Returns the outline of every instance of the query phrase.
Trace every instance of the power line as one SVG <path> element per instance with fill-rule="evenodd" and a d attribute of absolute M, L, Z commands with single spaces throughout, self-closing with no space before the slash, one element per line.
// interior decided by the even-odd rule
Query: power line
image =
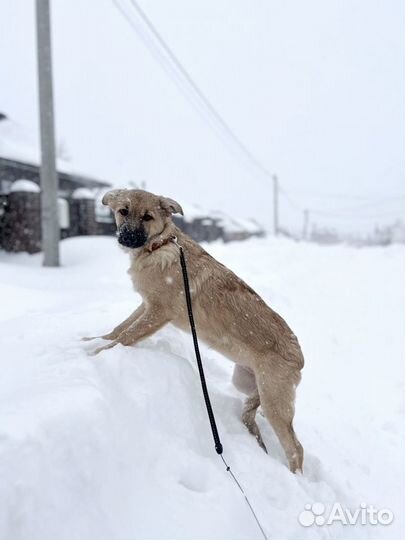
<path fill-rule="evenodd" d="M 360 205 L 360 206 L 341 208 L 333 208 L 330 210 L 326 209 L 322 209 L 312 208 L 312 211 L 319 214 L 324 214 L 333 215 L 341 217 L 345 217 L 349 218 L 354 217 L 350 214 L 355 211 L 357 216 L 359 211 L 366 210 L 390 206 L 395 203 L 399 203 L 403 205 L 404 201 L 400 199 L 396 201 L 384 202 L 380 200 L 380 203 Z M 391 208 L 390 213 L 395 213 Z M 399 212 L 395 212 L 396 216 Z M 373 216 L 376 214 L 372 214 L 372 218 Z M 384 213 L 387 214 L 387 212 Z"/>
<path fill-rule="evenodd" d="M 364 209 L 373 208 L 384 206 L 390 206 L 393 204 L 404 204 L 405 196 L 393 200 L 389 199 L 390 200 L 381 200 L 381 201 L 369 204 L 364 204 L 355 206 L 340 208 L 333 209 L 333 211 L 342 212 L 347 212 L 356 211 Z"/>
<path fill-rule="evenodd" d="M 280 185 L 279 189 L 280 193 L 284 196 L 285 200 L 288 202 L 291 207 L 301 212 L 305 209 L 302 206 L 295 202 L 288 192 L 282 187 Z"/>
<path fill-rule="evenodd" d="M 150 53 L 172 80 L 177 87 L 193 107 L 198 107 L 198 105 L 184 86 L 184 81 L 180 76 L 173 68 L 166 57 L 161 52 L 157 47 L 156 43 L 151 39 L 150 35 L 146 33 L 138 23 L 138 26 L 124 9 L 117 0 L 112 0 L 113 4 L 120 13 L 126 20 L 135 32 L 137 36 L 143 43 Z M 198 110 L 199 114 L 204 114 L 201 108 Z M 206 121 L 207 117 L 205 117 Z"/>
<path fill-rule="evenodd" d="M 215 131 L 228 148 L 230 142 L 232 150 L 238 150 L 238 157 L 243 156 L 248 163 L 258 172 L 265 177 L 274 181 L 273 177 L 264 165 L 252 153 L 233 131 L 205 94 L 200 88 L 161 35 L 136 0 L 127 0 L 133 8 L 133 13 L 141 23 L 136 24 L 133 19 L 117 0 L 112 0 L 113 4 L 129 24 L 154 58 L 166 72 L 189 102 Z M 365 204 L 330 211 L 304 206 L 296 201 L 282 186 L 278 186 L 279 191 L 291 207 L 305 216 L 309 211 L 329 218 L 364 219 L 378 219 L 378 216 L 351 216 L 343 213 L 375 207 L 384 206 L 394 199 L 393 203 L 399 202 L 405 195 L 384 197 L 373 204 L 367 203 L 370 197 L 339 194 L 327 194 L 323 193 L 311 194 L 301 192 L 301 196 L 325 199 L 338 199 L 354 201 L 364 201 Z"/>
<path fill-rule="evenodd" d="M 165 53 L 165 57 L 171 61 L 171 71 L 179 80 L 179 74 L 192 90 L 208 113 L 228 139 L 239 151 L 252 166 L 263 175 L 270 179 L 272 177 L 270 173 L 267 169 L 253 154 L 234 132 L 227 123 L 221 114 L 216 109 L 185 68 L 142 9 L 136 0 L 129 0 L 136 13 Z M 141 31 L 133 22 L 128 15 L 123 9 L 117 0 L 113 0 L 113 4 L 126 19 L 139 36 Z M 142 40 L 151 53 L 150 46 L 151 42 L 148 43 L 143 34 Z"/>
<path fill-rule="evenodd" d="M 312 212 L 323 214 L 345 216 L 350 217 L 350 212 L 356 212 L 360 210 L 364 210 L 382 207 L 388 207 L 394 204 L 404 204 L 405 200 L 405 195 L 394 197 L 388 197 L 384 200 L 373 203 L 367 203 L 359 205 L 340 208 L 333 208 L 330 210 L 322 208 L 323 209 L 314 208 L 310 206 Z M 283 187 L 278 188 L 291 207 L 299 211 L 304 211 L 305 207 L 297 202 L 291 196 Z"/>
<path fill-rule="evenodd" d="M 311 207 L 312 211 L 318 213 L 327 213 L 333 215 L 347 216 L 349 218 L 351 217 L 351 213 L 365 210 L 378 208 L 385 207 L 390 207 L 394 204 L 401 204 L 403 205 L 405 201 L 402 199 L 396 199 L 398 200 L 384 201 L 380 201 L 376 203 L 353 206 L 341 208 L 331 208 L 330 210 L 323 208 L 320 209 Z"/>
<path fill-rule="evenodd" d="M 371 221 L 381 219 L 389 219 L 387 218 L 395 219 L 399 219 L 398 213 L 393 213 L 393 212 L 381 214 L 365 215 L 353 215 L 351 216 L 346 214 L 342 214 L 331 212 L 311 209 L 311 213 L 322 216 L 326 218 L 341 220 L 351 221 L 356 220 L 367 220 Z"/>
<path fill-rule="evenodd" d="M 338 199 L 352 201 L 384 200 L 388 200 L 405 198 L 405 194 L 402 193 L 398 194 L 393 194 L 381 196 L 379 195 L 354 195 L 334 193 L 318 193 L 320 192 L 313 193 L 305 191 L 295 190 L 295 194 L 301 197 L 313 198 L 320 199 Z"/>
<path fill-rule="evenodd" d="M 154 41 L 149 33 L 145 32 L 141 25 L 135 23 L 133 19 L 123 8 L 117 0 L 112 0 L 113 4 L 135 32 L 144 45 L 155 60 L 166 73 L 178 89 L 189 103 L 198 113 L 221 140 L 227 148 L 240 158 L 240 154 L 239 147 L 237 154 L 233 141 L 229 144 L 229 137 L 227 137 L 222 128 L 212 117 L 209 112 L 199 98 L 195 96 L 195 92 L 186 85 L 184 79 L 178 71 L 173 69 L 173 65 L 167 55 L 163 54 L 161 48 L 158 48 L 156 41 Z M 246 160 L 244 164 L 246 167 Z"/>
<path fill-rule="evenodd" d="M 298 203 L 283 187 L 279 186 L 279 191 L 291 208 L 301 213 L 303 217 L 303 231 L 308 232 L 309 215 L 321 216 L 323 219 L 337 221 L 337 222 L 364 221 L 374 222 L 383 219 L 399 219 L 399 213 L 392 210 L 381 213 L 363 214 L 358 212 L 366 210 L 384 207 L 390 207 L 394 204 L 399 203 L 403 204 L 405 196 L 394 197 L 388 197 L 384 200 L 374 203 L 334 209 L 329 210 L 310 207 L 305 208 Z M 349 212 L 357 212 L 356 214 Z"/>

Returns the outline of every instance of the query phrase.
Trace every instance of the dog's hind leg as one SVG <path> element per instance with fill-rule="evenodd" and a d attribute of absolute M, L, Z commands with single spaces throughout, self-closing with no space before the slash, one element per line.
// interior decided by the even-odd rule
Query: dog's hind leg
<path fill-rule="evenodd" d="M 260 404 L 260 398 L 257 391 L 247 398 L 244 404 L 242 415 L 242 421 L 247 428 L 250 433 L 255 437 L 260 447 L 267 453 L 267 449 L 264 443 L 258 426 L 255 419 L 256 413 L 258 408 Z"/>
<path fill-rule="evenodd" d="M 257 410 L 260 404 L 260 400 L 257 387 L 254 373 L 250 368 L 236 364 L 234 370 L 232 380 L 233 384 L 239 391 L 244 393 L 249 396 L 245 401 L 242 413 L 242 421 L 249 431 L 256 439 L 260 447 L 267 453 L 267 450 L 263 442 L 259 428 L 255 420 Z"/>
<path fill-rule="evenodd" d="M 104 335 L 99 336 L 87 337 L 83 337 L 81 341 L 88 341 L 101 338 L 107 340 L 115 340 L 122 332 L 126 330 L 144 313 L 145 307 L 143 302 L 131 315 L 116 327 L 110 332 Z"/>
<path fill-rule="evenodd" d="M 303 448 L 297 438 L 292 424 L 294 415 L 295 389 L 300 379 L 300 373 L 298 369 L 287 364 L 282 358 L 277 355 L 277 358 L 270 360 L 265 361 L 259 365 L 257 371 L 255 370 L 261 405 L 264 413 L 267 419 L 273 428 L 283 447 L 292 472 L 302 471 L 303 463 Z"/>

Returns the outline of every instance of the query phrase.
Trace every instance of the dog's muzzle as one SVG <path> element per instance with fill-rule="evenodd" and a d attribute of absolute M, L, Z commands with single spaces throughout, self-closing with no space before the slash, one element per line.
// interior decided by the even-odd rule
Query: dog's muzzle
<path fill-rule="evenodd" d="M 146 244 L 147 239 L 147 235 L 144 228 L 142 226 L 138 228 L 134 229 L 130 228 L 125 224 L 120 227 L 118 235 L 118 242 L 122 245 L 129 248 L 137 248 L 142 246 Z"/>

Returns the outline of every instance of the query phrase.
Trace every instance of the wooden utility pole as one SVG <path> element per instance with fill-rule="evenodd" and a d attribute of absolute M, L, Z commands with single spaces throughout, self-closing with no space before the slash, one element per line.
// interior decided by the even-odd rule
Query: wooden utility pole
<path fill-rule="evenodd" d="M 303 217 L 304 215 L 303 227 L 303 231 L 302 235 L 304 240 L 307 240 L 308 238 L 309 217 L 309 211 L 310 210 L 306 209 L 304 211 Z"/>
<path fill-rule="evenodd" d="M 279 191 L 278 183 L 278 179 L 276 175 L 272 175 L 273 183 L 273 209 L 274 231 L 274 235 L 277 236 L 279 232 L 279 225 L 278 221 L 279 217 L 278 212 L 278 189 Z"/>
<path fill-rule="evenodd" d="M 55 153 L 54 117 L 53 104 L 52 68 L 49 0 L 36 0 L 37 48 L 39 99 L 41 144 L 41 212 L 42 234 L 42 247 L 44 254 L 43 266 L 59 267 L 59 246 L 60 232 L 58 218 L 58 178 L 56 170 Z"/>

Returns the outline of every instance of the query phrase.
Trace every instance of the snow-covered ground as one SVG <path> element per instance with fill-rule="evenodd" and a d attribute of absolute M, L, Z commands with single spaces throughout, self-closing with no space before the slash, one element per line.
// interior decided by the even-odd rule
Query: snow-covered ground
<path fill-rule="evenodd" d="M 117 347 L 94 358 L 87 354 L 98 344 L 79 341 L 82 336 L 106 332 L 123 319 L 139 301 L 126 274 L 127 258 L 113 238 L 89 237 L 66 240 L 62 243 L 62 269 L 42 269 L 40 256 L 0 254 L 0 329 L 1 333 L 0 422 L 0 539 L 9 540 L 251 539 L 260 537 L 243 500 L 214 451 L 199 384 L 190 337 L 169 326 L 134 348 Z M 210 349 L 202 348 L 212 400 L 227 458 L 245 488 L 270 539 L 403 538 L 405 531 L 405 333 L 404 247 L 373 248 L 325 247 L 270 238 L 231 244 L 210 244 L 207 249 L 251 284 L 288 321 L 300 339 L 306 359 L 302 382 L 298 389 L 296 430 L 305 449 L 304 476 L 290 474 L 277 438 L 261 416 L 259 421 L 270 455 L 265 455 L 239 421 L 243 398 L 230 384 L 232 364 Z M 300 525 L 297 518 L 308 502 L 329 505 L 338 502 L 354 510 L 362 503 L 390 509 L 396 515 L 391 525 Z"/>

